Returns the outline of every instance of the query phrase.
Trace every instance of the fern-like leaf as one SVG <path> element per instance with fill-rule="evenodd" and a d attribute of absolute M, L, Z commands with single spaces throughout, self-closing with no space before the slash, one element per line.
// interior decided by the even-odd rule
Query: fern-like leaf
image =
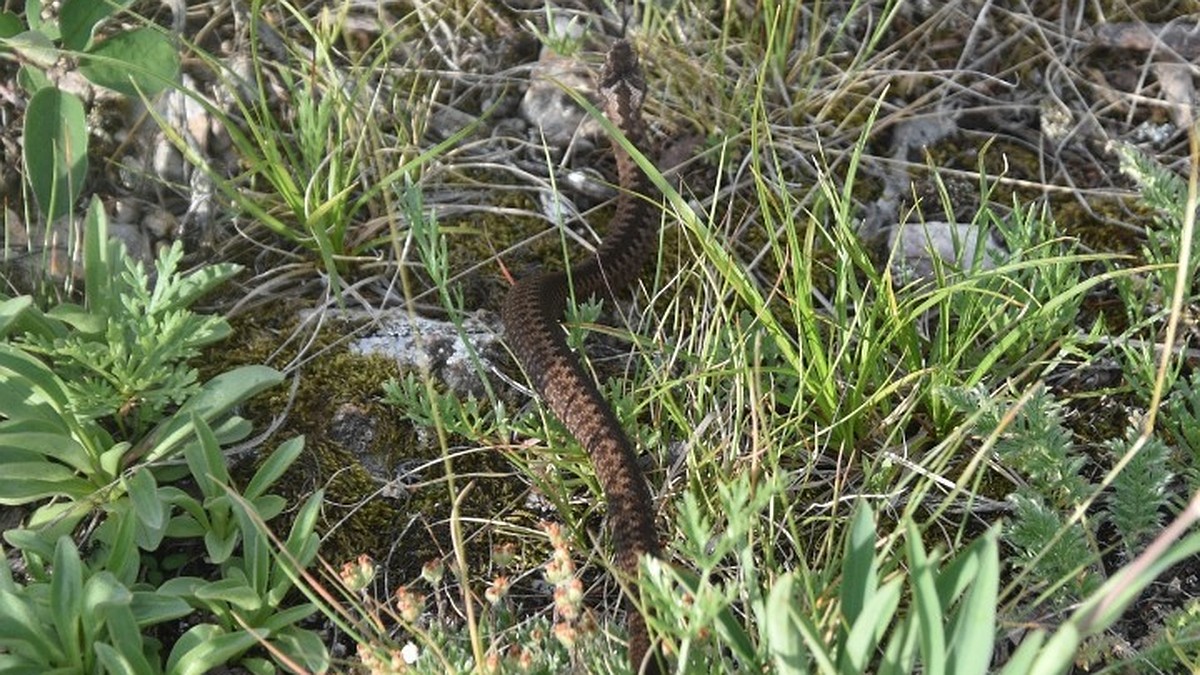
<path fill-rule="evenodd" d="M 1168 500 L 1167 487 L 1173 477 L 1167 466 L 1169 449 L 1160 441 L 1152 437 L 1132 458 L 1123 471 L 1114 479 L 1106 508 L 1106 516 L 1119 533 L 1126 553 L 1132 557 L 1160 530 Z M 1131 428 L 1125 441 L 1109 442 L 1108 447 L 1115 460 L 1124 455 L 1139 434 L 1135 428 Z"/>

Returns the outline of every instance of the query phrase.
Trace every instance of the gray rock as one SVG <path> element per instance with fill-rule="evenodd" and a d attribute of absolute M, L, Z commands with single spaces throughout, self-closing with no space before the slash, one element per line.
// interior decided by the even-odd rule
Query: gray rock
<path fill-rule="evenodd" d="M 891 272 L 902 284 L 936 279 L 934 258 L 941 259 L 941 264 L 953 270 L 987 270 L 995 267 L 1007 258 L 1005 250 L 994 241 L 990 234 L 976 225 L 934 221 L 922 223 L 909 223 L 893 226 L 887 240 Z"/>

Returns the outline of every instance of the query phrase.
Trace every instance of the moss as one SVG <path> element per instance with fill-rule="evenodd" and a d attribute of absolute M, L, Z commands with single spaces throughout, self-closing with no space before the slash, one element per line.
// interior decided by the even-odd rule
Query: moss
<path fill-rule="evenodd" d="M 308 360 L 302 368 L 293 399 L 286 383 L 257 397 L 240 413 L 254 422 L 256 429 L 264 429 L 286 409 L 286 420 L 263 444 L 259 458 L 234 469 L 235 480 L 244 485 L 263 457 L 285 440 L 301 434 L 306 438 L 305 452 L 272 489 L 296 506 L 318 488 L 326 491 L 318 533 L 323 539 L 320 555 L 336 564 L 364 553 L 379 561 L 392 580 L 415 580 L 424 562 L 446 556 L 452 547 L 448 526 L 452 499 L 447 490 L 442 452 L 436 443 L 422 441 L 423 435 L 396 409 L 382 400 L 383 383 L 402 374 L 397 364 L 388 358 L 353 354 L 338 340 L 346 331 L 331 321 L 307 348 Z M 286 345 L 280 354 L 280 335 L 289 335 L 295 328 L 298 302 L 283 301 L 273 304 L 270 309 L 233 318 L 233 337 L 210 352 L 207 377 L 247 363 L 290 363 L 297 357 L 296 348 Z M 463 476 L 471 476 L 476 485 L 463 502 L 462 516 L 470 522 L 485 522 L 496 515 L 499 506 L 515 503 L 526 489 L 522 481 L 509 477 L 511 469 L 499 454 L 485 451 L 457 454 L 453 463 L 460 492 L 467 481 Z M 485 566 L 491 554 L 484 537 L 475 537 L 468 544 L 468 559 L 474 570 Z M 290 512 L 270 523 L 277 535 L 285 536 L 290 526 Z M 385 479 L 405 476 L 408 471 L 413 475 L 403 486 Z"/>

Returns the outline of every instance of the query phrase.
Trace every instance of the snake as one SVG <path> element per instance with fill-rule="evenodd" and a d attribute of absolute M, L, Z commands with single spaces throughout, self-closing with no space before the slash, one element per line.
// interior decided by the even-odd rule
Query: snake
<path fill-rule="evenodd" d="M 652 198 L 655 192 L 651 181 L 615 137 L 611 144 L 617 167 L 619 192 L 607 236 L 592 256 L 563 271 L 545 271 L 520 279 L 510 288 L 503 303 L 502 320 L 508 345 L 544 403 L 587 452 L 607 504 L 607 522 L 611 535 L 615 567 L 626 583 L 627 627 L 630 661 L 634 672 L 659 673 L 658 657 L 652 653 L 645 619 L 636 607 L 639 556 L 660 556 L 651 495 L 631 442 L 612 409 L 567 344 L 561 324 L 572 288 L 576 297 L 601 296 L 612 298 L 619 290 L 634 283 L 657 250 L 659 220 Z M 647 91 L 638 57 L 630 42 L 621 39 L 609 49 L 599 80 L 600 109 L 634 147 L 646 147 L 646 126 L 640 110 Z"/>

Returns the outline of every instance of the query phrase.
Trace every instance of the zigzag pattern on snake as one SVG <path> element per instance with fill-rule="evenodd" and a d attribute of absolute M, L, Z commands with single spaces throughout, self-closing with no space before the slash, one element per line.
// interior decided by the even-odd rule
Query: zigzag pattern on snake
<path fill-rule="evenodd" d="M 637 579 L 639 555 L 659 555 L 652 500 L 632 445 L 600 391 L 568 347 L 560 324 L 571 287 L 578 298 L 596 294 L 607 297 L 635 281 L 657 248 L 659 219 L 648 196 L 654 196 L 653 185 L 627 152 L 614 140 L 612 146 L 618 169 L 620 190 L 609 234 L 594 256 L 563 272 L 546 272 L 520 280 L 507 294 L 502 312 L 507 342 L 543 400 L 588 453 L 607 500 L 607 520 L 612 534 L 616 567 L 631 584 Z M 635 147 L 645 147 L 645 127 L 641 112 L 645 86 L 637 56 L 629 42 L 619 40 L 608 53 L 599 84 L 603 112 Z M 647 657 L 650 647 L 646 624 L 632 602 L 628 602 L 629 655 L 635 672 L 658 672 L 657 658 Z"/>

